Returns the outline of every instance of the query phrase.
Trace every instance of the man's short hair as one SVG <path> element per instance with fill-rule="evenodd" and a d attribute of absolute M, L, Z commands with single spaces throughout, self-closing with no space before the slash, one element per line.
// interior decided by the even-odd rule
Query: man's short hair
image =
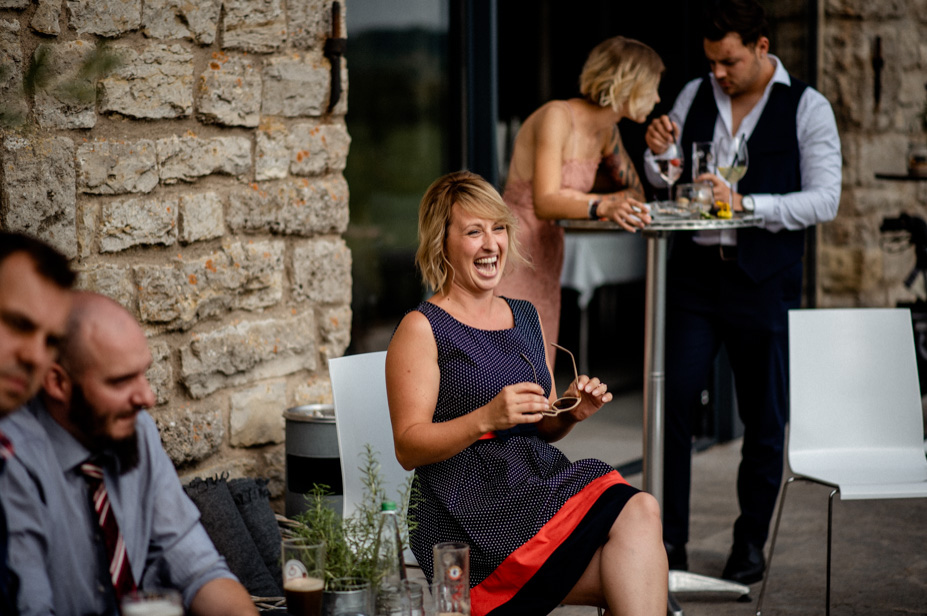
<path fill-rule="evenodd" d="M 21 252 L 27 254 L 33 261 L 39 274 L 56 285 L 64 289 L 70 288 L 74 283 L 76 275 L 69 265 L 68 260 L 64 255 L 47 243 L 25 234 L 0 230 L 0 264 L 13 254 Z"/>
<path fill-rule="evenodd" d="M 706 6 L 703 24 L 703 34 L 706 39 L 713 42 L 719 41 L 731 33 L 737 33 L 741 38 L 744 45 L 755 44 L 760 37 L 768 37 L 768 23 L 765 11 L 761 5 L 755 0 L 711 0 Z"/>

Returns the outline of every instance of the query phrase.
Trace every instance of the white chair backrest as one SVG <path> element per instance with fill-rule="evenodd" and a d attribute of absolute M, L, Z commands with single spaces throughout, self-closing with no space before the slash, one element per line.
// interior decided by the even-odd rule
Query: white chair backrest
<path fill-rule="evenodd" d="M 877 462 L 886 450 L 912 449 L 923 457 L 923 434 L 922 411 L 910 312 L 906 309 L 853 308 L 793 310 L 789 312 L 790 401 L 789 460 L 792 465 L 795 453 L 808 452 L 816 454 L 830 450 L 855 450 L 862 456 L 872 455 Z"/>
<path fill-rule="evenodd" d="M 362 500 L 364 488 L 360 468 L 364 461 L 365 444 L 370 444 L 377 456 L 388 498 L 398 500 L 401 489 L 412 472 L 404 470 L 396 460 L 387 400 L 385 378 L 385 365 L 386 351 L 341 357 L 329 360 L 329 371 L 332 384 L 337 431 L 341 460 L 344 494 L 343 516 L 350 516 Z"/>

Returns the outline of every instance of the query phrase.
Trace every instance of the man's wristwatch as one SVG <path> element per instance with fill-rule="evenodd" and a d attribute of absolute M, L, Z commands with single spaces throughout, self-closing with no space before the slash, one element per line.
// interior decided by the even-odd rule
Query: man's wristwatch
<path fill-rule="evenodd" d="M 598 220 L 598 207 L 600 203 L 599 199 L 591 198 L 588 202 L 588 216 L 590 220 Z"/>
<path fill-rule="evenodd" d="M 754 212 L 755 208 L 755 202 L 754 198 L 750 195 L 742 195 L 742 207 L 745 212 Z"/>

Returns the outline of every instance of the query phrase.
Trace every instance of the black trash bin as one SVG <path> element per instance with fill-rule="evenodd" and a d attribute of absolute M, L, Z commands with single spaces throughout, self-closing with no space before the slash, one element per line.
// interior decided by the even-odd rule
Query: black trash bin
<path fill-rule="evenodd" d="M 285 471 L 286 493 L 285 511 L 287 517 L 293 517 L 306 510 L 305 494 L 311 490 L 314 484 L 328 485 L 333 495 L 326 497 L 326 504 L 340 515 L 343 507 L 343 487 L 339 448 L 333 406 L 329 404 L 312 404 L 289 408 L 284 413 L 286 466 Z"/>

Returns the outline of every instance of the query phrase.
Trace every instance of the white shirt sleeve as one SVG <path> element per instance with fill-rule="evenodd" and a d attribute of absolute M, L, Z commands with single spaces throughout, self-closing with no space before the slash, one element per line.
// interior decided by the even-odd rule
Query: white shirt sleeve
<path fill-rule="evenodd" d="M 702 77 L 691 81 L 685 86 L 677 97 L 671 110 L 668 115 L 670 119 L 680 127 L 679 137 L 680 143 L 685 120 L 702 81 Z M 653 187 L 665 187 L 666 183 L 659 175 L 658 167 L 654 158 L 654 154 L 647 148 L 644 153 L 644 168 L 647 179 Z"/>
<path fill-rule="evenodd" d="M 796 126 L 800 157 L 801 191 L 779 195 L 767 194 L 753 194 L 756 214 L 764 218 L 766 229 L 775 232 L 783 229 L 796 230 L 831 220 L 836 216 L 840 198 L 842 179 L 842 161 L 840 140 L 834 115 L 830 104 L 822 94 L 810 87 L 805 90 L 799 103 L 796 121 Z"/>

